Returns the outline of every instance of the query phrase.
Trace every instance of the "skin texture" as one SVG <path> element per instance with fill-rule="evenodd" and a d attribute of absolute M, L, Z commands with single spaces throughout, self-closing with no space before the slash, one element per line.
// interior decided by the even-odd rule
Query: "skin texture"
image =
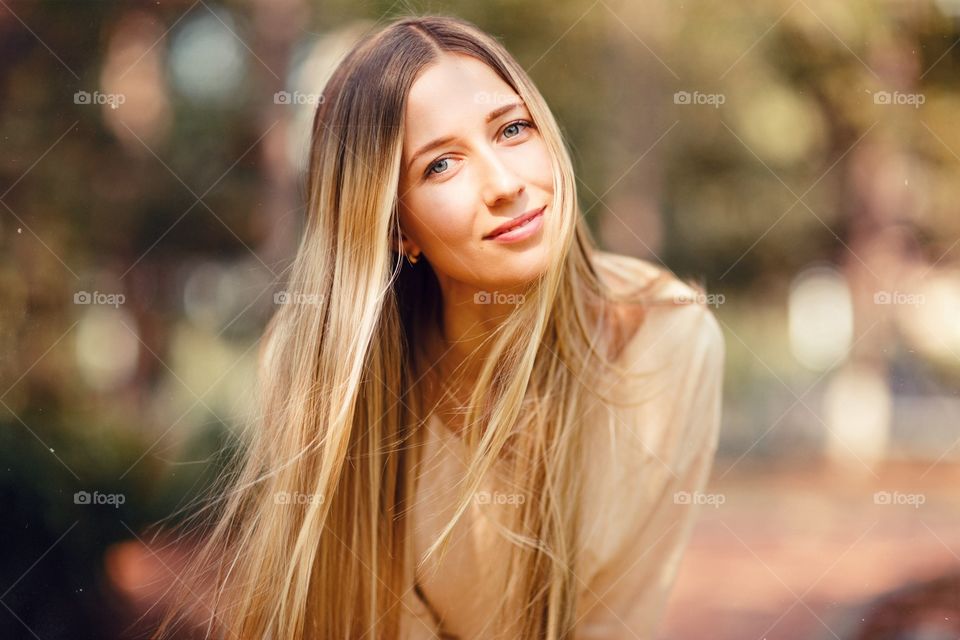
<path fill-rule="evenodd" d="M 482 239 L 494 228 L 533 209 L 547 205 L 543 222 L 552 215 L 553 179 L 548 149 L 519 96 L 491 69 L 476 59 L 458 54 L 447 54 L 423 70 L 412 86 L 404 118 L 405 129 L 399 194 L 399 213 L 404 251 L 428 260 L 438 277 L 443 299 L 444 335 L 435 337 L 437 352 L 448 365 L 459 365 L 493 327 L 513 308 L 511 304 L 477 304 L 475 294 L 482 292 L 517 294 L 547 268 L 549 252 L 543 229 L 520 243 L 504 244 Z M 414 154 L 429 142 L 448 135 L 455 139 L 413 158 Z M 519 106 L 487 123 L 486 116 L 499 107 L 516 102 Z M 465 370 L 476 369 L 472 360 Z M 534 125 L 516 124 L 521 120 Z"/>

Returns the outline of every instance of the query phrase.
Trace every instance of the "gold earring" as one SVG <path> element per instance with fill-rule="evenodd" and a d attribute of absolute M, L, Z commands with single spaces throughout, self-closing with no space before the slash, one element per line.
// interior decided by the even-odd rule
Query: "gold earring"
<path fill-rule="evenodd" d="M 411 256 L 410 254 L 405 254 L 405 255 L 407 259 L 410 264 L 416 264 L 418 261 L 420 256 L 420 252 L 417 252 L 417 253 Z"/>

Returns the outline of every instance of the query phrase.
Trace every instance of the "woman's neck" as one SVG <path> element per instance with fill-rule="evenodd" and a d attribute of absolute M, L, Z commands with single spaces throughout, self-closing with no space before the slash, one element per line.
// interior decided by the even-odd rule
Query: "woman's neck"
<path fill-rule="evenodd" d="M 422 376 L 424 407 L 427 414 L 434 414 L 452 430 L 458 433 L 463 427 L 464 410 L 490 352 L 497 330 L 524 300 L 523 287 L 501 288 L 495 291 L 487 291 L 438 275 L 442 301 L 442 321 L 439 326 L 431 326 L 426 337 L 425 359 Z"/>
<path fill-rule="evenodd" d="M 469 401 L 469 393 L 472 388 L 471 382 L 476 380 L 479 370 L 476 365 L 471 366 L 467 362 L 468 355 L 461 346 L 452 345 L 441 337 L 438 331 L 430 331 L 425 352 L 424 366 L 417 384 L 420 389 L 425 413 L 436 417 L 452 431 L 459 432 L 463 427 L 463 409 Z"/>

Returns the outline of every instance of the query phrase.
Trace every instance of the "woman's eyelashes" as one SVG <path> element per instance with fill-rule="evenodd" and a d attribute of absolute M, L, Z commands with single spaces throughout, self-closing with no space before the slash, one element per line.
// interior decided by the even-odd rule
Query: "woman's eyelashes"
<path fill-rule="evenodd" d="M 449 162 L 453 158 L 442 158 L 437 160 L 432 164 L 428 168 L 425 177 L 429 178 L 434 175 L 440 175 L 440 173 L 433 170 L 443 163 Z"/>
<path fill-rule="evenodd" d="M 518 132 L 518 134 L 528 127 L 530 127 L 533 125 L 529 121 L 523 120 L 519 120 L 509 123 L 504 129 L 504 133 L 509 129 L 513 127 L 523 127 Z M 511 138 L 516 136 L 508 136 Z"/>
<path fill-rule="evenodd" d="M 518 120 L 507 124 L 500 133 L 504 134 L 507 140 L 511 140 L 521 135 L 525 130 L 534 128 L 533 124 L 526 120 Z M 432 162 L 425 171 L 424 178 L 429 180 L 448 172 L 444 170 L 440 171 L 434 171 L 437 167 L 454 159 L 450 157 L 442 157 Z M 510 135 L 506 135 L 509 130 L 514 130 L 517 132 Z M 441 169 L 445 168 L 445 164 Z"/>

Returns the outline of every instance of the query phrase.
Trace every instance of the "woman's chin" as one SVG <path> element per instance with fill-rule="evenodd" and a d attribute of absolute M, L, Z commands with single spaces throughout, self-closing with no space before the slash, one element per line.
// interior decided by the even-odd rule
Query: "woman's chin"
<path fill-rule="evenodd" d="M 546 272 L 548 266 L 547 261 L 533 257 L 517 256 L 513 259 L 508 259 L 499 264 L 497 270 L 497 276 L 489 281 L 490 290 L 519 290 L 530 286 Z"/>

